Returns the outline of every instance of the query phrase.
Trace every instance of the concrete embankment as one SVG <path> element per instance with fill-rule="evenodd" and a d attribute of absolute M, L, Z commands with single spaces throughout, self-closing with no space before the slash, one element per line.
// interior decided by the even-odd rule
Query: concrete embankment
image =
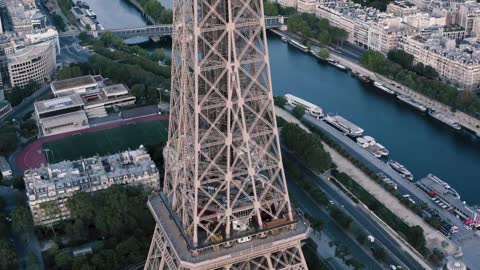
<path fill-rule="evenodd" d="M 135 0 L 126 0 L 130 3 L 135 6 L 138 10 L 142 12 L 143 16 L 147 19 L 150 24 L 156 24 L 156 21 L 151 16 L 146 13 L 145 12 L 143 8 L 140 4 L 140 3 Z"/>

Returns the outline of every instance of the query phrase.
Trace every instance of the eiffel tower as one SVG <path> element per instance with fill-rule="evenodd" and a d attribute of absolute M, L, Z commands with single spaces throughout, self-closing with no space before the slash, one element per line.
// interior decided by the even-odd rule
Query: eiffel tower
<path fill-rule="evenodd" d="M 307 269 L 300 242 L 308 237 L 311 228 L 295 212 L 290 203 L 283 166 L 273 102 L 268 51 L 262 0 L 175 0 L 173 12 L 172 63 L 172 73 L 168 143 L 164 149 L 165 174 L 163 191 L 149 197 L 148 206 L 157 222 L 146 263 L 146 269 Z"/>

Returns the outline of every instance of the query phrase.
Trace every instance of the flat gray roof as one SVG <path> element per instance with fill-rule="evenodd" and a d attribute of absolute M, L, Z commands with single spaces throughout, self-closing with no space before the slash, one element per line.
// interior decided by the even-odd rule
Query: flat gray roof
<path fill-rule="evenodd" d="M 71 107 L 79 106 L 84 104 L 82 100 L 79 95 L 76 94 L 72 95 L 41 101 L 35 102 L 34 105 L 35 109 L 38 113 L 42 113 L 50 111 L 54 111 Z"/>
<path fill-rule="evenodd" d="M 73 88 L 92 85 L 97 83 L 93 76 L 91 75 L 85 75 L 87 76 L 83 76 L 64 80 L 55 81 L 51 83 L 51 84 L 56 91 L 60 91 Z"/>
<path fill-rule="evenodd" d="M 106 96 L 115 95 L 121 95 L 128 94 L 129 92 L 126 86 L 122 84 L 114 84 L 116 85 L 105 86 L 103 89 L 104 92 Z"/>

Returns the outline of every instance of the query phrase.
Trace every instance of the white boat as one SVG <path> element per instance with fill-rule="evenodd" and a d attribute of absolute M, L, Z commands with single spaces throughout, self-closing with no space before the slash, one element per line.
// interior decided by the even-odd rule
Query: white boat
<path fill-rule="evenodd" d="M 365 136 L 363 137 L 368 144 L 369 145 L 375 145 L 376 143 L 375 139 L 373 137 L 369 136 Z"/>
<path fill-rule="evenodd" d="M 282 35 L 281 40 L 286 43 L 288 42 L 288 39 L 284 36 L 283 37 Z"/>
<path fill-rule="evenodd" d="M 413 176 L 410 171 L 406 169 L 403 165 L 398 162 L 393 160 L 389 160 L 387 163 L 387 165 L 397 172 L 403 177 L 411 181 L 413 181 Z"/>
<path fill-rule="evenodd" d="M 427 175 L 428 178 L 440 185 L 444 187 L 447 191 L 449 193 L 456 197 L 458 199 L 460 199 L 460 196 L 458 192 L 454 189 L 446 182 L 438 177 L 430 173 L 430 174 Z"/>
<path fill-rule="evenodd" d="M 389 155 L 389 150 L 382 145 L 378 143 L 375 144 L 380 148 L 379 151 L 382 155 L 387 156 Z"/>
<path fill-rule="evenodd" d="M 380 153 L 379 148 L 375 145 L 370 145 L 366 147 L 366 150 L 370 153 L 377 158 L 381 158 L 382 154 Z"/>
<path fill-rule="evenodd" d="M 363 148 L 365 148 L 369 146 L 368 142 L 362 137 L 358 137 L 356 140 L 357 144 L 358 144 Z"/>
<path fill-rule="evenodd" d="M 347 69 L 347 67 L 341 64 L 337 61 L 334 60 L 330 58 L 326 60 L 328 61 L 328 63 L 340 69 L 341 70 L 342 70 L 346 71 Z"/>
<path fill-rule="evenodd" d="M 290 39 L 289 41 L 288 39 L 288 44 L 289 44 L 305 52 L 308 52 L 308 47 L 294 40 Z"/>
<path fill-rule="evenodd" d="M 292 95 L 290 94 L 286 94 L 285 97 L 287 99 L 287 103 L 291 106 L 299 106 L 305 109 L 305 112 L 317 118 L 317 119 L 323 117 L 323 110 L 318 106 L 314 104 L 300 98 Z"/>
<path fill-rule="evenodd" d="M 392 90 L 386 87 L 382 84 L 378 82 L 374 82 L 374 86 L 375 86 L 380 89 L 389 94 L 395 94 L 395 91 Z"/>
<path fill-rule="evenodd" d="M 325 117 L 325 121 L 330 124 L 342 131 L 344 134 L 349 135 L 353 137 L 358 137 L 363 135 L 364 130 L 342 117 L 338 115 L 335 115 L 330 113 Z"/>
<path fill-rule="evenodd" d="M 461 130 L 461 126 L 453 119 L 433 109 L 430 109 L 428 112 L 429 115 L 438 120 L 457 130 Z"/>
<path fill-rule="evenodd" d="M 397 98 L 402 101 L 421 111 L 424 112 L 428 109 L 423 105 L 418 102 L 417 102 L 410 97 L 408 96 L 402 95 L 398 95 Z"/>

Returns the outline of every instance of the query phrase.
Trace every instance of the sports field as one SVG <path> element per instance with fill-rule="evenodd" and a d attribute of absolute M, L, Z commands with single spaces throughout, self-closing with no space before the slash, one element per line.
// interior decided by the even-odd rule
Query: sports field
<path fill-rule="evenodd" d="M 165 142 L 167 138 L 168 121 L 158 121 L 153 121 L 127 124 L 129 125 L 94 132 L 79 134 L 49 142 L 42 143 L 42 147 L 45 151 L 47 158 L 50 163 L 55 163 L 64 160 L 76 160 L 85 157 L 90 157 L 96 155 L 104 155 L 111 154 L 130 149 L 136 149 L 140 145 L 150 145 Z"/>

